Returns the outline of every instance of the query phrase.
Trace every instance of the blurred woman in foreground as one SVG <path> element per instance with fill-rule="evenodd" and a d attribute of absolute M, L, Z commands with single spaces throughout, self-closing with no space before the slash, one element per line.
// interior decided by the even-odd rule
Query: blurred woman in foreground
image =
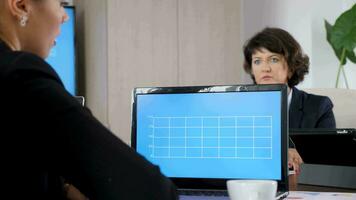
<path fill-rule="evenodd" d="M 151 164 L 136 153 L 101 124 L 66 91 L 57 74 L 44 60 L 48 55 L 60 31 L 60 25 L 69 19 L 62 6 L 67 2 L 59 0 L 0 0 L 0 120 L 2 169 L 1 174 L 3 184 L 1 188 L 3 197 L 8 195 L 13 199 L 63 199 L 61 176 L 75 186 L 90 199 L 110 200 L 125 199 L 135 200 L 150 199 L 177 199 L 174 185 L 160 173 L 159 169 Z"/>

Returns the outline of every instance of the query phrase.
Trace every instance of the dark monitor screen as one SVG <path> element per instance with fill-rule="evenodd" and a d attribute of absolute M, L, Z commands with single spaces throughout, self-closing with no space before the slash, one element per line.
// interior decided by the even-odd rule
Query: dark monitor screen
<path fill-rule="evenodd" d="M 76 85 L 77 87 L 76 78 L 76 61 L 75 38 L 75 11 L 74 7 L 67 6 L 69 7 L 64 7 L 70 19 L 61 26 L 61 33 L 56 40 L 56 45 L 52 49 L 46 61 L 53 67 L 58 74 L 64 84 L 65 88 L 73 95 L 76 95 L 77 90 Z"/>
<path fill-rule="evenodd" d="M 355 155 L 356 149 L 356 129 L 290 129 L 290 136 L 294 143 L 295 143 L 296 147 L 304 162 L 310 164 L 334 165 L 349 166 L 356 166 L 356 159 Z"/>

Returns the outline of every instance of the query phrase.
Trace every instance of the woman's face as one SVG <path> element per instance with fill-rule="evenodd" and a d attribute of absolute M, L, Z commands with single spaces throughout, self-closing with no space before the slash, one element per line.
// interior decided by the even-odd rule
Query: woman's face
<path fill-rule="evenodd" d="M 68 16 L 63 7 L 68 2 L 64 0 L 30 0 L 30 6 L 27 25 L 23 27 L 24 31 L 24 40 L 22 43 L 22 50 L 28 51 L 37 55 L 45 59 L 48 56 L 51 49 L 55 43 L 55 39 L 60 33 L 60 27 L 64 22 L 68 20 Z"/>
<path fill-rule="evenodd" d="M 288 65 L 283 55 L 271 52 L 264 48 L 263 48 L 256 50 L 256 51 L 252 56 L 252 63 L 251 61 L 252 69 L 252 74 L 254 75 L 256 83 L 259 84 L 287 84 L 288 82 Z"/>

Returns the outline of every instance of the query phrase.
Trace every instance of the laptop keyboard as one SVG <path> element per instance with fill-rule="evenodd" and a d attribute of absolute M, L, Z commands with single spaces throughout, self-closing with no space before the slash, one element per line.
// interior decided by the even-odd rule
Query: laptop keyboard
<path fill-rule="evenodd" d="M 179 192 L 180 200 L 229 200 L 227 191 L 218 191 L 220 190 L 214 191 L 208 191 L 188 190 L 180 190 Z M 277 192 L 276 199 L 277 200 L 282 200 L 287 198 L 288 194 L 288 192 Z"/>
<path fill-rule="evenodd" d="M 189 190 L 181 190 L 180 193 L 180 195 L 191 196 L 228 196 L 228 195 L 227 191 L 213 190 L 215 191 L 205 191 Z"/>

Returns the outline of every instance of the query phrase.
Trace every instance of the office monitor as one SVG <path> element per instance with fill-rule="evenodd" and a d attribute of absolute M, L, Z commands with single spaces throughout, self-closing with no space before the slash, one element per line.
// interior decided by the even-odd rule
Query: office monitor
<path fill-rule="evenodd" d="M 235 85 L 233 86 L 202 86 L 182 87 L 136 88 L 134 92 L 132 124 L 132 147 L 154 164 L 158 165 L 166 176 L 171 178 L 180 189 L 226 189 L 226 180 L 233 179 L 267 179 L 278 180 L 280 191 L 287 190 L 288 186 L 287 171 L 287 123 L 288 119 L 286 103 L 286 85 Z"/>
<path fill-rule="evenodd" d="M 77 95 L 77 77 L 76 56 L 75 33 L 75 8 L 72 6 L 66 6 L 65 9 L 69 17 L 68 21 L 61 25 L 61 32 L 56 41 L 56 45 L 52 48 L 48 57 L 46 60 L 54 69 L 57 73 L 62 81 L 67 91 L 73 95 Z"/>
<path fill-rule="evenodd" d="M 345 129 L 340 128 L 336 129 L 314 128 L 316 129 L 290 129 L 290 136 L 296 146 L 296 148 L 301 156 L 304 162 L 308 164 L 331 165 L 347 166 L 356 167 L 356 129 L 349 128 Z"/>

